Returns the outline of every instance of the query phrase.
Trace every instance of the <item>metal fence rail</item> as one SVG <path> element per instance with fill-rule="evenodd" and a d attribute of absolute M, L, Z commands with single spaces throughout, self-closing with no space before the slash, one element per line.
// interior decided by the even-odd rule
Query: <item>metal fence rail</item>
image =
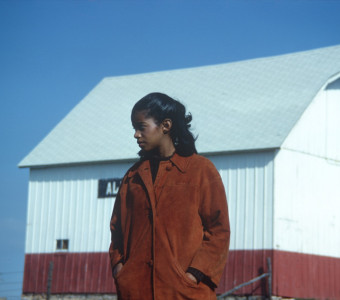
<path fill-rule="evenodd" d="M 217 299 L 223 299 L 228 296 L 232 294 L 234 292 L 239 289 L 255 282 L 262 279 L 263 278 L 268 277 L 268 298 L 271 300 L 272 296 L 272 274 L 271 261 L 269 257 L 267 258 L 268 272 L 261 275 L 250 280 L 250 281 L 243 283 L 224 293 L 218 296 Z"/>

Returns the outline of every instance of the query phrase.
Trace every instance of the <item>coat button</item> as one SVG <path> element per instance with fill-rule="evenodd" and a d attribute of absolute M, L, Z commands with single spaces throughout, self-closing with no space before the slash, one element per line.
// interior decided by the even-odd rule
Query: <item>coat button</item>
<path fill-rule="evenodd" d="M 149 220 L 152 224 L 153 215 L 152 210 L 153 209 L 149 208 L 147 210 L 147 215 L 149 219 Z"/>
<path fill-rule="evenodd" d="M 148 266 L 151 267 L 153 266 L 153 260 L 149 260 L 151 261 L 147 262 Z"/>
<path fill-rule="evenodd" d="M 166 170 L 169 171 L 173 168 L 171 167 L 173 166 L 169 165 L 167 167 L 166 165 Z"/>

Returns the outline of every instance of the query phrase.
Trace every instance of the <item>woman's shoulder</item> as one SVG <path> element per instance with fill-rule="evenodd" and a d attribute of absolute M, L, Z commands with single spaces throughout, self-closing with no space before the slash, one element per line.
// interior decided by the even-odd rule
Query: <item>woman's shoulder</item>
<path fill-rule="evenodd" d="M 201 172 L 205 175 L 203 176 L 212 176 L 219 175 L 218 171 L 212 161 L 207 158 L 203 156 L 198 154 L 194 154 L 190 162 L 190 167 L 192 170 L 196 170 L 196 172 Z"/>
<path fill-rule="evenodd" d="M 216 169 L 214 165 L 211 160 L 199 154 L 193 154 L 192 156 L 191 163 L 197 166 L 206 167 Z"/>
<path fill-rule="evenodd" d="M 211 183 L 217 180 L 220 181 L 221 179 L 220 175 L 218 171 L 212 161 L 207 158 L 203 156 L 198 154 L 193 154 L 190 160 L 190 161 L 187 174 L 191 177 L 192 177 L 195 182 L 201 186 L 203 186 Z"/>
<path fill-rule="evenodd" d="M 140 161 L 135 162 L 126 172 L 123 178 L 123 180 L 129 177 L 131 177 L 136 173 L 143 162 L 144 161 L 138 160 Z"/>

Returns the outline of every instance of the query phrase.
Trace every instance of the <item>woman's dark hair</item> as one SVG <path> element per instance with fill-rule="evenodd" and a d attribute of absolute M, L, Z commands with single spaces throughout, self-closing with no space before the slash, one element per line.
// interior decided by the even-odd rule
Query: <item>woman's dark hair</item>
<path fill-rule="evenodd" d="M 184 105 L 165 94 L 154 92 L 156 93 L 151 93 L 145 96 L 136 103 L 133 108 L 131 114 L 131 121 L 137 112 L 146 111 L 146 117 L 152 117 L 159 126 L 164 119 L 169 118 L 172 122 L 172 127 L 170 131 L 170 136 L 176 149 L 176 153 L 182 156 L 189 156 L 197 152 L 195 145 L 195 138 L 189 129 L 192 118 L 191 113 L 187 114 Z M 139 155 L 143 157 L 144 155 L 143 151 L 139 151 Z"/>

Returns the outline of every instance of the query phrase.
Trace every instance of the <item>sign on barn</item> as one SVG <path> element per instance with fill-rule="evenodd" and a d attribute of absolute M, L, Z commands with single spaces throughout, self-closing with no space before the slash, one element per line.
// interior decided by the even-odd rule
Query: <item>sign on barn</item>
<path fill-rule="evenodd" d="M 114 197 L 117 195 L 119 188 L 120 185 L 122 181 L 122 178 L 115 178 L 113 179 L 99 179 L 98 184 L 98 198 L 105 198 Z"/>

